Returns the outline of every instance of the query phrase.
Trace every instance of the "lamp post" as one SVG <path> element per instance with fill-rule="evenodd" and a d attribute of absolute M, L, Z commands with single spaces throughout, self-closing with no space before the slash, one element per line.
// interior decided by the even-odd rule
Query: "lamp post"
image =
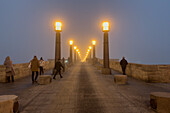
<path fill-rule="evenodd" d="M 103 42 L 104 40 L 103 45 L 103 65 L 102 74 L 111 74 L 111 70 L 109 64 L 109 44 L 108 33 L 110 29 L 110 27 L 109 22 L 103 22 L 102 27 L 103 27 L 104 37 Z"/>
<path fill-rule="evenodd" d="M 73 41 L 71 40 L 69 41 L 70 47 L 70 64 L 71 64 L 73 60 L 72 55 L 72 49 Z"/>
<path fill-rule="evenodd" d="M 91 61 L 91 51 L 92 47 L 90 45 L 89 47 L 89 58 Z"/>
<path fill-rule="evenodd" d="M 74 47 L 74 63 L 76 63 L 76 51 L 77 47 L 75 45 Z"/>
<path fill-rule="evenodd" d="M 76 63 L 79 59 L 78 54 L 79 50 L 77 47 L 76 52 Z"/>
<path fill-rule="evenodd" d="M 56 41 L 55 54 L 55 64 L 59 58 L 60 60 L 61 58 L 61 36 L 60 32 L 62 31 L 62 23 L 60 22 L 56 22 L 55 25 L 56 37 Z"/>
<path fill-rule="evenodd" d="M 95 50 L 96 41 L 94 40 L 92 41 L 93 49 L 93 64 L 97 63 L 96 62 L 96 56 L 95 53 L 96 55 Z"/>

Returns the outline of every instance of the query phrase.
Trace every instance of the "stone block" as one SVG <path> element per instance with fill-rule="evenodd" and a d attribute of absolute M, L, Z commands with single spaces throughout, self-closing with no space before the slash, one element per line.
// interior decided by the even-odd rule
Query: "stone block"
<path fill-rule="evenodd" d="M 3 95 L 1 96 L 0 97 L 0 113 L 18 113 L 19 111 L 18 112 L 19 109 L 18 96 L 14 95 Z"/>
<path fill-rule="evenodd" d="M 102 68 L 102 74 L 109 75 L 111 74 L 111 69 L 109 68 Z"/>
<path fill-rule="evenodd" d="M 170 93 L 168 92 L 152 92 L 150 95 L 150 104 L 151 106 L 156 112 L 161 113 L 170 113 Z"/>
<path fill-rule="evenodd" d="M 51 75 L 41 75 L 40 77 L 39 75 L 38 84 L 43 85 L 50 84 L 52 82 L 52 78 Z"/>
<path fill-rule="evenodd" d="M 127 75 L 114 75 L 114 82 L 117 84 L 127 84 Z"/>
<path fill-rule="evenodd" d="M 97 66 L 97 70 L 101 70 L 102 68 L 102 66 L 97 65 L 96 68 Z"/>

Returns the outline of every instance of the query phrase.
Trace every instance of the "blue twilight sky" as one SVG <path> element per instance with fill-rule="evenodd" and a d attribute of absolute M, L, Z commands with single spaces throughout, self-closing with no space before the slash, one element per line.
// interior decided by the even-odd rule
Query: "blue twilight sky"
<path fill-rule="evenodd" d="M 170 64 L 170 0 L 0 0 L 0 63 L 2 64 L 6 56 L 11 56 L 14 63 L 24 63 L 30 61 L 35 54 L 39 57 L 43 56 L 46 59 L 50 58 L 54 58 L 55 37 L 54 26 L 54 22 L 58 20 L 63 21 L 62 44 L 62 57 L 68 57 L 69 53 L 69 49 L 68 42 L 71 39 L 75 40 L 75 44 L 79 47 L 82 54 L 86 52 L 86 50 L 91 43 L 92 38 L 97 40 L 97 57 L 102 58 L 102 48 L 103 34 L 101 29 L 101 25 L 102 21 L 106 20 L 111 22 L 111 29 L 109 33 L 110 47 L 110 58 L 120 58 L 125 55 L 129 62 L 147 64 Z"/>

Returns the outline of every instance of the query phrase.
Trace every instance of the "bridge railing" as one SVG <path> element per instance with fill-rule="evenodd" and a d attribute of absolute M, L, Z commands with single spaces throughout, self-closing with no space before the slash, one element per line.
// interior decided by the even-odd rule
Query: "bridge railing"
<path fill-rule="evenodd" d="M 134 78 L 148 82 L 155 82 L 166 83 L 170 83 L 170 65 L 147 65 L 143 64 L 129 63 L 127 66 L 126 72 L 128 76 L 130 76 Z M 118 71 L 122 73 L 122 69 L 121 68 L 120 63 L 121 62 L 117 61 L 110 60 L 110 68 L 112 68 L 114 70 Z M 98 59 L 98 61 L 101 65 L 103 63 L 103 59 Z"/>
<path fill-rule="evenodd" d="M 14 65 L 15 76 L 15 80 L 23 77 L 31 75 L 31 71 L 28 67 L 29 63 L 23 63 L 21 64 L 14 64 L 13 67 Z M 0 65 L 0 82 L 6 82 L 6 77 L 5 66 L 4 65 Z M 54 60 L 48 60 L 50 61 L 45 61 L 45 67 L 44 65 L 45 71 L 51 70 L 50 69 L 54 68 Z"/>

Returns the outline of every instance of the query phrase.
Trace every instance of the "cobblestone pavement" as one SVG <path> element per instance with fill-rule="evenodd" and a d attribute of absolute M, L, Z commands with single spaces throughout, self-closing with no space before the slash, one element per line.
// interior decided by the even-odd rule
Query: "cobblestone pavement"
<path fill-rule="evenodd" d="M 130 78 L 128 78 L 128 85 L 116 85 L 113 80 L 114 76 L 118 72 L 113 71 L 113 75 L 102 75 L 101 72 L 94 67 L 88 64 L 82 64 L 78 64 L 72 67 L 66 72 L 63 74 L 63 78 L 61 80 L 58 75 L 56 79 L 51 84 L 47 85 L 43 85 L 31 84 L 31 77 L 28 77 L 18 80 L 14 83 L 4 84 L 0 84 L 0 95 L 7 94 L 15 94 L 19 96 L 20 110 L 21 113 L 155 113 L 149 106 L 150 92 L 163 91 L 170 92 L 170 84 L 158 83 L 148 83 Z"/>

